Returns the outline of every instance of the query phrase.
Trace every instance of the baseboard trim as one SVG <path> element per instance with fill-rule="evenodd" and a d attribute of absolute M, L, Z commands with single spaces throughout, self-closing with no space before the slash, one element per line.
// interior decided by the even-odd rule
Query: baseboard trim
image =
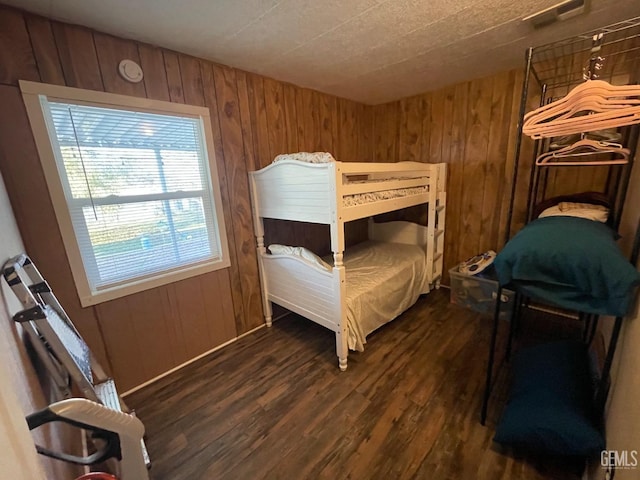
<path fill-rule="evenodd" d="M 179 365 L 155 377 L 120 394 L 121 397 L 125 397 L 179 370 L 202 358 L 223 348 L 246 336 L 251 334 L 265 327 L 267 325 L 263 324 L 236 337 L 213 348 Z"/>

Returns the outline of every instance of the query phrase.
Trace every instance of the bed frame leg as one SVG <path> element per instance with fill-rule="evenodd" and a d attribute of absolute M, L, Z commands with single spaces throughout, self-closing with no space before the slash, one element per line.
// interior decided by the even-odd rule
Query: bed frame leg
<path fill-rule="evenodd" d="M 339 369 L 342 371 L 346 371 L 347 369 L 347 358 L 343 358 L 339 357 Z"/>
<path fill-rule="evenodd" d="M 348 351 L 347 338 L 346 331 L 342 332 L 336 332 L 336 348 L 337 354 L 339 361 L 339 367 L 342 372 L 347 370 Z"/>
<path fill-rule="evenodd" d="M 257 252 L 258 263 L 260 280 L 263 311 L 266 327 L 272 327 L 272 305 L 268 298 L 268 288 L 266 282 L 266 275 L 265 275 L 262 257 L 266 254 L 266 249 L 264 245 L 264 226 L 261 218 L 259 218 L 255 225 L 256 232 Z"/>
<path fill-rule="evenodd" d="M 272 325 L 272 306 L 270 301 L 265 299 L 263 301 L 263 310 L 265 321 L 265 323 L 267 327 L 271 327 Z"/>
<path fill-rule="evenodd" d="M 272 325 L 272 307 L 271 302 L 265 299 L 263 302 L 263 311 L 265 319 L 265 323 L 267 327 L 271 327 Z"/>

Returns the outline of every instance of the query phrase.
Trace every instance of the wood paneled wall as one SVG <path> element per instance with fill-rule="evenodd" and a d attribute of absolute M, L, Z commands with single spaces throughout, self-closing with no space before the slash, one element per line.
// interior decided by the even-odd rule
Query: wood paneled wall
<path fill-rule="evenodd" d="M 515 133 L 522 79 L 516 70 L 452 86 L 433 92 L 374 107 L 374 158 L 376 162 L 409 160 L 432 163 L 443 162 L 448 164 L 447 210 L 445 241 L 445 271 L 474 254 L 499 247 L 502 241 L 510 191 Z"/>
<path fill-rule="evenodd" d="M 0 166 L 26 248 L 51 285 L 73 320 L 98 357 L 111 371 L 123 391 L 129 389 L 262 324 L 263 320 L 247 178 L 247 172 L 268 164 L 276 154 L 304 150 L 333 152 L 338 159 L 366 161 L 372 158 L 373 121 L 370 107 L 160 48 L 49 20 L 6 7 L 0 8 Z M 87 308 L 80 306 L 18 86 L 21 79 L 203 106 L 210 108 L 217 162 L 231 253 L 232 267 Z M 117 73 L 118 62 L 125 57 L 138 62 L 144 70 L 144 81 L 135 85 L 122 80 Z"/>
<path fill-rule="evenodd" d="M 512 70 L 427 93 L 374 107 L 374 160 L 378 162 L 410 160 L 433 163 L 444 162 L 448 164 L 447 210 L 445 240 L 445 274 L 444 283 L 448 285 L 448 270 L 467 258 L 490 249 L 497 251 L 503 246 L 511 191 L 517 126 L 521 97 L 523 74 L 521 70 Z M 592 190 L 604 191 L 608 172 L 607 167 L 556 168 L 550 169 L 545 197 Z M 511 236 L 524 225 L 534 144 L 532 140 L 524 136 L 522 141 L 511 231 Z M 532 79 L 527 106 L 528 111 L 538 107 L 540 96 Z M 424 209 L 405 212 L 399 216 L 415 221 L 426 221 Z"/>

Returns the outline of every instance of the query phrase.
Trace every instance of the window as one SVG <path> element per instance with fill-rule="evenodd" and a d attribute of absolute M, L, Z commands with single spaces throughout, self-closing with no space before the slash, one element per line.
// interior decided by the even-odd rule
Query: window
<path fill-rule="evenodd" d="M 226 237 L 215 164 L 209 157 L 213 152 L 208 109 L 29 82 L 20 82 L 21 87 L 64 242 L 82 304 L 90 305 L 216 269 L 229 266 Z"/>

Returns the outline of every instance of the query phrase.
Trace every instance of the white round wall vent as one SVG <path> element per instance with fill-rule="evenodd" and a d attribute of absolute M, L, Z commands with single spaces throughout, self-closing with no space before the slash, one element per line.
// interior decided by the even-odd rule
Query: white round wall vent
<path fill-rule="evenodd" d="M 132 60 L 128 59 L 123 59 L 119 64 L 118 68 L 119 72 L 123 79 L 130 82 L 135 83 L 139 83 L 143 78 L 143 72 L 141 67 L 137 63 Z"/>

